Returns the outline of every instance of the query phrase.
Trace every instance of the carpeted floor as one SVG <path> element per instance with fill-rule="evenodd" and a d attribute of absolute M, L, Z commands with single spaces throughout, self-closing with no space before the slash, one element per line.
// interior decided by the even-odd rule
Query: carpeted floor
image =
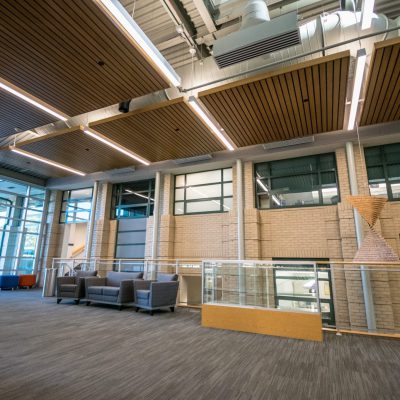
<path fill-rule="evenodd" d="M 54 298 L 42 300 L 40 291 L 0 291 L 0 399 L 74 400 L 89 399 L 98 400 L 183 399 L 187 400 L 280 399 L 313 399 L 368 400 L 400 399 L 400 341 L 353 336 L 338 337 L 328 333 L 323 344 L 241 333 L 200 328 L 200 313 L 194 310 L 180 309 L 175 313 L 159 312 L 152 317 L 144 313 L 136 313 L 131 309 L 119 311 L 113 307 L 76 305 L 66 301 L 57 306 Z"/>

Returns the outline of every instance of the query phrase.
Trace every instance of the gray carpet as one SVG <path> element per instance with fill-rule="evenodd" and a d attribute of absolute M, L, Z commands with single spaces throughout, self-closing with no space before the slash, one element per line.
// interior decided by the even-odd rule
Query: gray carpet
<path fill-rule="evenodd" d="M 241 333 L 200 328 L 200 312 L 180 308 L 176 313 L 159 312 L 152 317 L 144 313 L 136 313 L 129 309 L 119 311 L 113 307 L 76 305 L 66 301 L 57 306 L 54 299 L 41 300 L 39 291 L 0 292 L 0 399 L 81 400 L 191 399 L 241 399 L 319 399 L 364 399 L 400 399 L 400 341 L 353 336 L 338 337 L 328 333 L 323 344 Z"/>

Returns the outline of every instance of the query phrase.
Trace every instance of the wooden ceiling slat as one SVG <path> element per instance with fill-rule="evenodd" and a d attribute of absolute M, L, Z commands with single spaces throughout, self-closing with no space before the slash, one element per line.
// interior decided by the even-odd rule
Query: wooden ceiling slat
<path fill-rule="evenodd" d="M 221 104 L 224 110 L 221 115 L 228 116 L 228 118 L 232 120 L 235 124 L 235 126 L 239 127 L 238 133 L 235 140 L 244 140 L 241 138 L 249 136 L 250 129 L 245 125 L 245 121 L 241 120 L 239 116 L 240 116 L 239 112 L 236 109 L 237 103 L 235 100 L 233 101 L 223 93 L 217 93 L 215 98 L 215 102 Z"/>
<path fill-rule="evenodd" d="M 284 138 L 288 138 L 288 133 L 290 132 L 290 128 L 288 126 L 288 119 L 284 117 L 284 113 L 282 110 L 280 105 L 278 96 L 275 89 L 274 82 L 271 80 L 266 80 L 265 82 L 273 102 L 275 108 L 281 123 L 282 128 L 282 132 L 281 132 Z"/>
<path fill-rule="evenodd" d="M 289 75 L 292 78 L 293 86 L 292 90 L 294 94 L 295 95 L 291 94 L 296 98 L 296 102 L 298 107 L 298 113 L 300 117 L 302 129 L 302 135 L 308 135 L 309 129 L 305 115 L 306 114 L 305 112 L 303 99 L 302 95 L 301 90 L 296 90 L 296 88 L 300 88 L 299 78 L 298 71 L 293 71 L 293 73 Z"/>
<path fill-rule="evenodd" d="M 162 103 L 156 106 L 152 106 L 91 123 L 91 127 L 118 143 L 141 156 L 153 162 L 201 155 L 223 150 L 223 146 L 191 110 L 189 106 L 181 98 Z"/>
<path fill-rule="evenodd" d="M 168 83 L 148 60 L 114 24 L 94 1 L 68 0 L 43 0 L 37 3 L 20 0 L 0 3 L 0 40 L 1 44 L 0 73 L 1 77 L 71 116 L 101 108 L 128 99 L 169 87 Z M 96 63 L 101 60 L 105 62 L 103 68 Z"/>
<path fill-rule="evenodd" d="M 360 125 L 368 125 L 396 121 L 400 119 L 399 109 L 400 105 L 400 38 L 399 37 L 375 43 L 373 52 L 370 63 L 369 68 L 363 106 L 360 119 Z"/>
<path fill-rule="evenodd" d="M 368 90 L 374 91 L 375 89 L 378 76 L 380 70 L 380 66 L 382 62 L 383 52 L 378 50 L 375 55 L 375 58 L 373 55 L 370 64 L 370 71 L 368 81 L 367 79 L 368 85 Z M 364 101 L 363 110 L 363 114 L 361 120 L 361 124 L 363 124 L 363 118 L 369 119 L 368 115 L 370 110 L 373 99 L 371 96 L 366 95 Z M 371 67 L 374 66 L 374 68 Z M 373 111 L 373 106 L 372 109 Z"/>
<path fill-rule="evenodd" d="M 254 84 L 258 90 L 259 95 L 260 99 L 264 106 L 264 113 L 271 123 L 272 129 L 269 133 L 272 136 L 277 134 L 279 138 L 283 129 L 279 127 L 272 108 L 273 102 L 272 104 L 272 99 L 269 93 L 268 88 L 259 81 L 258 82 L 254 82 Z"/>
<path fill-rule="evenodd" d="M 284 94 L 285 100 L 288 105 L 290 105 L 289 113 L 293 116 L 294 120 L 292 123 L 296 131 L 296 136 L 303 136 L 303 131 L 298 108 L 296 96 L 295 97 L 293 86 L 292 74 L 287 74 L 285 75 L 280 75 L 279 78 L 282 90 Z"/>
<path fill-rule="evenodd" d="M 306 71 L 305 72 L 307 84 L 307 90 L 311 115 L 312 131 L 314 135 L 318 130 L 317 123 L 317 119 L 316 114 L 317 116 L 316 105 L 316 100 L 314 96 L 314 85 L 312 73 L 312 68 L 308 68 L 304 70 Z"/>
<path fill-rule="evenodd" d="M 54 122 L 58 119 L 20 99 L 15 96 L 0 89 L 0 138 L 9 136 L 16 133 L 16 128 L 20 131 L 24 131 Z"/>
<path fill-rule="evenodd" d="M 333 97 L 335 98 L 339 98 L 340 86 L 340 74 L 341 66 L 340 61 L 336 60 L 335 60 L 333 64 Z M 332 128 L 334 131 L 338 130 L 337 116 L 338 114 L 338 102 L 333 101 L 332 123 Z"/>
<path fill-rule="evenodd" d="M 274 85 L 275 91 L 277 95 L 280 107 L 284 115 L 289 115 L 286 121 L 287 123 L 287 131 L 286 133 L 288 138 L 294 138 L 296 129 L 295 126 L 295 122 L 292 113 L 289 108 L 290 108 L 291 102 L 290 98 L 284 96 L 280 80 L 280 76 L 274 76 L 272 79 Z"/>
<path fill-rule="evenodd" d="M 273 141 L 286 140 L 343 128 L 350 53 L 347 51 L 312 60 L 299 64 L 286 67 L 200 92 L 199 97 L 209 111 L 224 129 L 238 147 Z"/>
<path fill-rule="evenodd" d="M 334 103 L 333 94 L 334 78 L 333 67 L 333 63 L 328 63 L 326 64 L 327 74 L 327 80 L 326 78 L 327 86 L 327 131 L 332 131 L 333 129 L 333 123 L 332 119 L 333 109 L 333 101 Z"/>
<path fill-rule="evenodd" d="M 382 104 L 381 109 L 376 109 L 373 114 L 372 119 L 373 123 L 376 121 L 383 121 L 385 112 L 388 108 L 391 98 L 397 96 L 393 93 L 399 88 L 395 84 L 397 81 L 400 70 L 400 60 L 399 56 L 400 50 L 400 46 L 392 48 L 388 64 L 387 71 L 389 71 L 385 74 L 380 93 L 377 101 L 379 105 Z"/>
<path fill-rule="evenodd" d="M 270 136 L 273 131 L 274 129 L 273 130 L 272 124 L 267 111 L 269 109 L 268 105 L 263 102 L 264 97 L 261 95 L 260 91 L 262 90 L 258 82 L 254 82 L 249 84 L 250 91 L 252 96 L 255 100 L 256 104 L 256 109 L 260 111 L 260 116 L 264 122 L 264 126 L 266 126 L 266 130 Z"/>
<path fill-rule="evenodd" d="M 299 88 L 300 88 L 302 95 L 302 100 L 304 108 L 304 113 L 306 117 L 307 124 L 308 130 L 308 135 L 310 135 L 314 133 L 313 128 L 312 116 L 311 112 L 312 112 L 310 104 L 309 96 L 307 87 L 306 76 L 305 71 L 302 69 L 298 71 L 298 72 L 300 84 Z"/>
<path fill-rule="evenodd" d="M 255 114 L 255 111 L 250 103 L 244 90 L 239 92 L 237 88 L 234 88 L 233 91 L 232 91 L 236 99 L 236 104 L 241 107 L 242 110 L 250 116 L 249 120 L 250 124 L 250 131 L 255 132 L 256 132 L 256 135 L 261 131 L 263 130 L 263 126 L 259 123 L 258 119 Z"/>
<path fill-rule="evenodd" d="M 321 102 L 321 95 L 320 97 L 321 92 L 320 83 L 319 66 L 314 65 L 311 69 L 312 74 L 313 84 L 314 91 L 313 96 L 315 99 L 316 117 L 317 131 L 321 132 L 322 130 L 323 132 L 322 123 L 322 112 L 318 112 L 321 108 L 322 107 Z"/>
<path fill-rule="evenodd" d="M 74 127 L 18 143 L 17 146 L 22 149 L 31 153 L 68 166 L 86 173 L 90 173 L 126 167 L 139 164 L 135 160 L 86 135 L 79 127 Z M 71 173 L 63 172 L 63 177 Z"/>
<path fill-rule="evenodd" d="M 347 80 L 346 83 L 343 79 L 339 79 L 339 104 L 345 104 L 346 100 L 347 92 Z M 343 107 L 339 107 L 336 123 L 337 123 L 337 128 L 339 129 L 343 127 L 343 123 L 345 114 L 345 108 Z M 341 61 L 341 71 L 340 76 L 343 76 L 349 69 L 349 64 L 350 62 L 349 58 L 343 58 Z"/>
<path fill-rule="evenodd" d="M 327 117 L 328 114 L 327 109 L 327 83 L 326 64 L 321 64 L 320 67 L 320 84 L 321 96 L 320 94 L 321 102 L 321 107 L 322 131 L 325 132 L 328 130 Z"/>

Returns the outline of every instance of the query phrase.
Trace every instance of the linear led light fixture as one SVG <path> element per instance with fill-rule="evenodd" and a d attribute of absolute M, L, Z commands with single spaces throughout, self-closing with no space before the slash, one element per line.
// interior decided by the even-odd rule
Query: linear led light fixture
<path fill-rule="evenodd" d="M 38 161 L 55 167 L 72 173 L 78 175 L 83 176 L 87 175 L 85 173 L 75 169 L 56 162 L 47 159 L 37 155 L 31 153 L 20 149 L 15 147 L 16 146 L 10 146 L 10 150 L 18 154 Z"/>
<path fill-rule="evenodd" d="M 188 104 L 192 109 L 209 128 L 214 134 L 224 145 L 228 150 L 233 151 L 234 147 L 224 135 L 218 127 L 214 124 L 201 107 L 195 97 L 191 96 L 188 100 Z"/>
<path fill-rule="evenodd" d="M 362 15 L 361 28 L 362 30 L 367 29 L 371 27 L 373 13 L 375 0 L 363 0 L 362 7 Z"/>
<path fill-rule="evenodd" d="M 136 23 L 118 0 L 97 0 L 115 19 L 118 23 L 129 35 L 134 41 L 155 64 L 173 86 L 178 87 L 181 85 L 181 78 L 174 70 L 146 35 Z"/>
<path fill-rule="evenodd" d="M 34 106 L 59 119 L 63 121 L 67 121 L 67 116 L 55 111 L 52 109 L 39 102 L 17 90 L 13 87 L 14 85 L 9 84 L 5 84 L 4 81 L 0 81 L 0 88 L 1 88 L 10 93 L 29 103 Z"/>
<path fill-rule="evenodd" d="M 357 51 L 357 56 L 355 70 L 353 86 L 352 98 L 351 103 L 348 124 L 348 130 L 352 130 L 354 129 L 360 95 L 362 83 L 366 62 L 366 52 L 364 48 Z"/>
<path fill-rule="evenodd" d="M 147 166 L 151 164 L 150 163 L 149 161 L 139 156 L 120 145 L 103 135 L 98 132 L 97 132 L 92 129 L 86 127 L 82 129 L 84 133 L 97 140 L 105 144 L 110 147 L 111 147 L 125 155 Z"/>
<path fill-rule="evenodd" d="M 141 194 L 128 189 L 125 189 L 125 191 L 131 194 L 133 194 L 142 198 L 153 201 L 155 200 L 152 198 Z"/>

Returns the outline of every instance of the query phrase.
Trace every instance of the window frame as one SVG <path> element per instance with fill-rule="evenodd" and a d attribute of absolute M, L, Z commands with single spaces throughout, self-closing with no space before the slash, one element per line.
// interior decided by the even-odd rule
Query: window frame
<path fill-rule="evenodd" d="M 400 159 L 398 163 L 388 163 L 386 158 L 385 147 L 392 145 L 392 144 L 385 144 L 387 145 L 372 146 L 364 148 L 364 158 L 366 171 L 367 175 L 368 185 L 369 192 L 371 196 L 380 196 L 378 195 L 372 195 L 370 187 L 370 179 L 368 173 L 368 167 L 382 167 L 384 175 L 384 182 L 386 186 L 386 190 L 387 196 L 388 201 L 400 201 L 400 197 L 398 198 L 394 198 L 393 195 L 391 184 L 396 183 L 400 183 L 400 178 L 394 181 L 390 181 L 390 178 L 388 174 L 388 166 L 400 164 Z M 367 166 L 367 159 L 365 153 L 366 149 L 379 149 L 380 163 L 374 163 Z M 397 145 L 397 143 L 392 143 Z"/>
<path fill-rule="evenodd" d="M 328 206 L 337 205 L 340 201 L 340 188 L 338 176 L 336 154 L 335 152 L 328 152 L 330 153 L 325 153 L 313 155 L 308 155 L 299 157 L 277 160 L 262 162 L 253 164 L 253 184 L 255 188 L 255 207 L 259 210 L 275 210 L 291 208 L 323 207 Z M 272 206 L 268 208 L 260 206 L 259 194 L 258 190 L 257 179 L 264 180 L 268 180 L 268 186 L 271 187 L 271 181 L 276 178 L 283 178 L 296 176 L 304 176 L 307 175 L 318 175 L 318 185 L 317 185 L 319 203 L 317 204 L 296 205 L 276 206 L 274 202 L 271 202 Z M 259 177 L 255 175 L 257 174 L 256 167 L 258 165 L 267 164 L 269 172 L 271 170 L 271 163 L 281 161 L 302 159 L 300 158 L 312 157 L 316 158 L 316 171 L 299 173 L 295 175 L 287 173 L 272 176 L 271 171 L 268 176 L 263 176 Z M 327 172 L 333 172 L 335 175 L 336 184 L 338 200 L 336 204 L 323 204 L 322 187 L 321 175 Z M 335 166 L 335 168 L 325 169 L 320 168 L 321 163 L 320 161 L 321 157 L 328 154 L 333 155 Z"/>
<path fill-rule="evenodd" d="M 229 198 L 233 199 L 233 167 L 227 167 L 223 168 L 212 169 L 174 175 L 173 200 L 173 216 L 197 215 L 212 214 L 226 213 L 231 210 L 224 210 L 224 199 Z M 221 189 L 221 196 L 219 197 L 206 198 L 194 199 L 187 199 L 187 195 L 186 193 L 188 188 L 197 187 L 212 186 L 220 185 Z M 190 175 L 198 173 L 212 172 L 213 171 L 220 171 L 221 176 L 221 180 L 218 182 L 200 184 L 187 186 L 187 175 Z M 220 201 L 220 210 L 212 211 L 187 212 L 187 203 L 205 202 L 204 201 Z M 224 196 L 224 184 L 232 182 L 232 195 L 228 196 Z M 224 170 L 228 169 L 232 169 L 232 179 L 229 181 L 224 181 Z M 175 203 L 183 203 L 183 214 L 175 214 Z M 183 189 L 184 193 L 183 200 L 176 200 L 176 189 Z M 178 176 L 184 176 L 184 186 L 176 186 L 176 181 Z"/>
<path fill-rule="evenodd" d="M 86 223 L 90 221 L 92 211 L 93 191 L 93 187 L 84 187 L 82 188 L 72 189 L 66 190 L 62 192 L 62 198 L 59 219 L 59 224 L 63 224 Z M 71 200 L 71 193 L 75 191 L 82 190 L 86 189 L 91 189 L 91 197 L 82 198 L 78 200 L 84 202 L 89 201 L 91 205 L 89 209 L 85 209 L 77 207 L 74 207 L 73 213 L 84 212 L 88 212 L 89 215 L 87 220 L 78 221 L 74 219 L 70 221 L 67 220 L 67 215 L 71 213 L 67 211 L 69 205 L 68 205 Z M 63 210 L 63 204 L 67 204 L 66 210 Z M 65 193 L 68 193 L 68 198 L 64 199 Z M 66 220 L 62 221 L 62 218 L 63 214 Z"/>
<path fill-rule="evenodd" d="M 154 199 L 153 204 L 151 199 L 152 195 L 155 191 L 155 178 L 137 181 L 123 182 L 113 185 L 112 202 L 110 213 L 110 218 L 113 220 L 136 219 L 139 218 L 147 218 L 153 215 L 154 205 Z M 123 185 L 143 183 L 143 182 L 147 182 L 147 191 L 139 190 L 135 192 L 142 194 L 142 193 L 146 193 L 148 197 L 147 201 L 136 205 L 139 209 L 139 206 L 146 206 L 146 215 L 136 216 L 132 216 L 122 217 L 117 215 L 117 209 L 121 209 L 125 208 L 132 207 L 132 204 L 125 207 L 120 205 L 122 200 L 123 195 L 122 191 Z"/>

